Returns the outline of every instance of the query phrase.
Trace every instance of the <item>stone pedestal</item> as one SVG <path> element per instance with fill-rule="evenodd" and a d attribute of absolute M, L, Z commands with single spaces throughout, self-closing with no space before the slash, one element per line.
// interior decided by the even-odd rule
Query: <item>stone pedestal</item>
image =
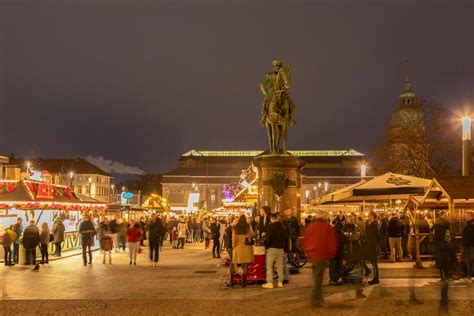
<path fill-rule="evenodd" d="M 266 206 L 270 206 L 273 212 L 282 213 L 284 210 L 289 208 L 293 210 L 294 215 L 300 218 L 301 202 L 301 170 L 305 163 L 296 156 L 286 155 L 263 155 L 256 158 L 254 164 L 258 169 L 257 177 L 258 195 L 258 207 Z"/>

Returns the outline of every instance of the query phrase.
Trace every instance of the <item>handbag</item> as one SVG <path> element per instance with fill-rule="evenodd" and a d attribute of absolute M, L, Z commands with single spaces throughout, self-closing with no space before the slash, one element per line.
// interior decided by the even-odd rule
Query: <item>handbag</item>
<path fill-rule="evenodd" d="M 245 238 L 244 242 L 246 246 L 252 246 L 254 245 L 254 241 L 253 238 L 251 238 L 245 237 Z"/>

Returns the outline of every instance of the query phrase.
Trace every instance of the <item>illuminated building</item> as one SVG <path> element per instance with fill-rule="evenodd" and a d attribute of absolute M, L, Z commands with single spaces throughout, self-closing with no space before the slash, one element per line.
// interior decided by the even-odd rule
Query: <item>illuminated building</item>
<path fill-rule="evenodd" d="M 172 208 L 188 210 L 202 208 L 208 205 L 208 209 L 213 209 L 221 206 L 224 200 L 229 199 L 228 187 L 232 184 L 238 184 L 242 174 L 252 163 L 255 157 L 264 153 L 263 151 L 253 150 L 231 151 L 218 151 L 192 150 L 183 154 L 179 159 L 177 168 L 163 174 L 162 184 L 163 188 L 163 194 Z M 364 154 L 351 149 L 349 150 L 289 150 L 290 154 L 300 157 L 306 163 L 302 173 L 301 196 L 308 197 L 302 202 L 308 201 L 326 193 L 359 181 L 361 174 L 360 167 L 365 161 Z"/>

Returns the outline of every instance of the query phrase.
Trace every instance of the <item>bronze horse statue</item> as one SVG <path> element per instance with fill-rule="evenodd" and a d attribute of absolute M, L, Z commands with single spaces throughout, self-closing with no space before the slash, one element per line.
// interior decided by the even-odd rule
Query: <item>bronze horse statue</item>
<path fill-rule="evenodd" d="M 261 90 L 264 95 L 264 100 L 262 108 L 262 114 L 261 125 L 265 126 L 267 130 L 269 144 L 270 154 L 274 155 L 283 154 L 287 154 L 287 130 L 289 125 L 295 125 L 294 105 L 289 95 L 289 91 L 291 83 L 291 73 L 289 67 L 285 67 L 281 61 L 273 61 L 273 72 L 267 74 L 260 86 Z"/>

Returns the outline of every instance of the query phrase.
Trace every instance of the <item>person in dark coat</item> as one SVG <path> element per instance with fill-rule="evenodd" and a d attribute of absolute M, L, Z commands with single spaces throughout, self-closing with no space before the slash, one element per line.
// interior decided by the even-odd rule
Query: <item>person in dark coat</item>
<path fill-rule="evenodd" d="M 229 268 L 229 280 L 226 284 L 227 287 L 232 287 L 233 285 L 232 278 L 235 272 L 235 268 L 233 263 L 232 256 L 233 249 L 232 248 L 232 242 L 233 226 L 237 223 L 236 219 L 230 218 L 229 223 L 225 229 L 224 234 L 224 246 L 229 256 L 230 261 Z"/>
<path fill-rule="evenodd" d="M 271 208 L 268 206 L 262 206 L 260 210 L 260 215 L 258 218 L 258 237 L 261 238 L 265 238 L 266 233 L 269 226 L 271 222 L 270 220 Z"/>
<path fill-rule="evenodd" d="M 446 281 L 452 278 L 452 272 L 454 269 L 456 263 L 456 259 L 454 249 L 452 244 L 450 228 L 450 224 L 447 218 L 446 213 L 441 213 L 433 227 L 434 233 L 434 243 L 436 263 L 438 268 L 439 268 L 442 280 Z"/>
<path fill-rule="evenodd" d="M 220 253 L 220 225 L 214 217 L 212 220 L 211 226 L 210 224 L 211 237 L 213 241 L 212 254 L 213 258 L 221 258 Z"/>
<path fill-rule="evenodd" d="M 330 285 L 343 285 L 343 282 L 340 280 L 342 272 L 342 264 L 346 251 L 345 245 L 348 243 L 347 237 L 345 235 L 343 230 L 344 226 L 344 221 L 337 221 L 333 223 L 338 247 L 334 258 L 329 260 L 329 267 Z"/>
<path fill-rule="evenodd" d="M 298 240 L 301 234 L 301 227 L 298 220 L 293 214 L 293 210 L 292 209 L 288 209 L 284 211 L 285 217 L 284 221 L 288 230 L 288 234 L 290 242 L 289 249 L 289 250 L 294 251 L 295 251 L 298 246 Z"/>
<path fill-rule="evenodd" d="M 363 244 L 365 254 L 364 255 L 364 259 L 370 261 L 373 267 L 373 271 L 374 275 L 372 280 L 367 283 L 371 285 L 374 284 L 379 284 L 379 280 L 378 257 L 380 241 L 379 230 L 378 225 L 377 216 L 375 212 L 371 211 L 368 215 L 368 223 L 366 227 L 366 239 L 364 245 Z"/>
<path fill-rule="evenodd" d="M 380 247 L 382 254 L 382 259 L 388 259 L 389 252 L 388 231 L 388 223 L 389 223 L 385 213 L 381 212 L 379 215 L 380 231 L 379 230 L 380 240 Z"/>
<path fill-rule="evenodd" d="M 466 277 L 463 281 L 467 283 L 471 283 L 474 275 L 474 212 L 468 210 L 465 214 L 466 225 L 463 229 L 462 234 L 461 244 L 463 248 L 463 250 L 466 266 Z"/>
<path fill-rule="evenodd" d="M 388 235 L 390 247 L 391 262 L 395 262 L 397 258 L 400 261 L 403 257 L 403 253 L 401 241 L 402 233 L 402 223 L 398 216 L 397 212 L 393 212 L 388 224 Z"/>
<path fill-rule="evenodd" d="M 403 254 L 404 259 L 405 258 L 410 258 L 408 250 L 408 241 L 410 234 L 410 221 L 408 216 L 406 212 L 400 218 L 402 224 L 401 235 L 401 242 Z"/>
<path fill-rule="evenodd" d="M 25 249 L 25 264 L 30 265 L 31 263 L 36 266 L 36 248 L 40 242 L 40 233 L 38 227 L 36 227 L 34 220 L 30 220 L 30 225 L 26 227 L 23 233 L 23 238 L 22 242 Z"/>
<path fill-rule="evenodd" d="M 91 247 L 93 246 L 94 242 L 94 237 L 96 233 L 96 231 L 89 215 L 86 215 L 83 222 L 82 221 L 79 227 L 79 233 L 81 237 L 82 247 L 83 265 L 87 267 L 87 258 L 86 254 L 88 251 L 89 257 L 89 264 L 92 264 L 92 256 Z"/>
<path fill-rule="evenodd" d="M 149 225 L 149 240 L 150 258 L 151 262 L 152 260 L 152 265 L 156 267 L 159 259 L 159 250 L 161 237 L 163 233 L 164 229 L 163 223 L 160 218 L 157 218 L 155 214 L 153 214 Z"/>
<path fill-rule="evenodd" d="M 65 227 L 61 218 L 59 216 L 55 218 L 55 219 L 51 233 L 53 234 L 53 242 L 55 249 L 54 255 L 60 257 L 61 255 L 61 245 L 64 240 Z"/>
<path fill-rule="evenodd" d="M 17 223 L 14 225 L 13 230 L 15 233 L 17 238 L 15 242 L 13 244 L 13 262 L 17 264 L 19 263 L 19 248 L 24 228 L 22 224 L 23 221 L 22 218 L 17 218 Z"/>

